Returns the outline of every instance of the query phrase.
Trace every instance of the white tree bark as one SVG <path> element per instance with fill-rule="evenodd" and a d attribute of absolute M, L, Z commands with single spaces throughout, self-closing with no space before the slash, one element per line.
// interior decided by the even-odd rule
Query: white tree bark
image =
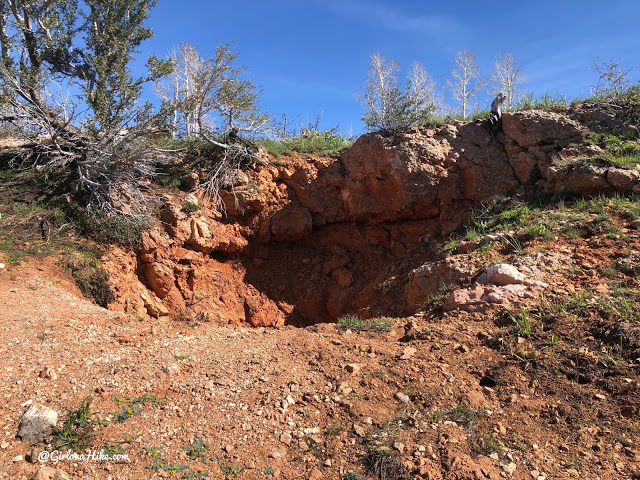
<path fill-rule="evenodd" d="M 455 65 L 451 72 L 453 80 L 448 80 L 447 84 L 453 98 L 460 104 L 462 116 L 466 120 L 468 106 L 475 96 L 481 86 L 480 69 L 476 61 L 476 55 L 462 47 L 457 53 L 455 57 Z"/>

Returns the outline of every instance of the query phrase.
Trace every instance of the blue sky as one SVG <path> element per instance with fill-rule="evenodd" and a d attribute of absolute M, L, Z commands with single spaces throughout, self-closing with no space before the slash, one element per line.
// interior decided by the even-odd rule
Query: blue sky
<path fill-rule="evenodd" d="M 262 107 L 278 115 L 286 113 L 290 119 L 313 120 L 319 111 L 324 110 L 322 128 L 340 125 L 341 132 L 363 132 L 362 108 L 353 97 L 361 88 L 367 72 L 371 52 L 400 62 L 402 78 L 413 61 L 421 62 L 443 90 L 452 68 L 455 54 L 462 46 L 475 53 L 484 76 L 490 75 L 496 55 L 510 52 L 521 65 L 528 82 L 522 87 L 525 92 L 561 94 L 571 98 L 588 96 L 590 87 L 598 79 L 592 67 L 593 59 L 615 57 L 623 67 L 632 68 L 629 77 L 634 83 L 640 79 L 640 1 L 630 0 L 605 2 L 588 0 L 577 1 L 494 2 L 370 1 L 358 0 L 244 1 L 236 3 L 206 0 L 159 0 L 148 22 L 156 36 L 144 43 L 144 54 L 153 53 L 163 56 L 174 46 L 183 41 L 192 42 L 203 56 L 214 55 L 216 43 L 234 42 L 233 49 L 240 54 L 239 62 L 249 67 L 247 75 L 263 86 Z"/>

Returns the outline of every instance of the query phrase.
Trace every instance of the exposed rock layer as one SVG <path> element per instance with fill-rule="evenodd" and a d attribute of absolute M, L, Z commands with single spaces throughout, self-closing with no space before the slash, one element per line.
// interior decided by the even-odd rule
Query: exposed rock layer
<path fill-rule="evenodd" d="M 289 322 L 301 324 L 332 320 L 346 312 L 367 315 L 411 313 L 442 284 L 468 278 L 475 272 L 447 264 L 427 264 L 416 269 L 429 255 L 425 240 L 445 236 L 469 218 L 473 208 L 499 194 L 511 194 L 533 185 L 536 189 L 590 195 L 602 192 L 640 191 L 640 172 L 613 167 L 605 161 L 586 163 L 575 158 L 600 155 L 598 147 L 578 147 L 587 128 L 577 120 L 587 118 L 590 125 L 598 122 L 593 113 L 573 109 L 569 115 L 539 111 L 529 111 L 503 115 L 503 131 L 495 139 L 482 122 L 468 123 L 458 122 L 435 129 L 414 129 L 392 139 L 375 134 L 364 135 L 339 158 L 294 158 L 241 175 L 235 192 L 223 192 L 229 218 L 205 207 L 192 214 L 182 213 L 179 196 L 167 197 L 161 212 L 162 227 L 145 233 L 137 257 L 121 251 L 112 255 L 111 274 L 118 277 L 120 308 L 138 309 L 140 313 L 156 316 L 182 312 L 184 318 L 199 315 L 224 323 L 276 326 Z M 120 281 L 137 275 L 137 281 Z"/>

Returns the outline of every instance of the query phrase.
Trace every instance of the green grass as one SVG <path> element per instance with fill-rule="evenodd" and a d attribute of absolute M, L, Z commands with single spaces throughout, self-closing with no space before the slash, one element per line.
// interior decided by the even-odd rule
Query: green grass
<path fill-rule="evenodd" d="M 394 321 L 388 318 L 380 318 L 367 320 L 362 319 L 356 315 L 343 315 L 338 321 L 339 326 L 344 329 L 349 329 L 353 331 L 364 331 L 387 332 L 391 331 L 394 327 Z"/>
<path fill-rule="evenodd" d="M 377 478 L 383 480 L 401 480 L 409 478 L 409 473 L 402 462 L 399 454 L 387 447 L 374 447 L 369 450 L 365 459 L 365 463 L 369 472 Z"/>
<path fill-rule="evenodd" d="M 198 204 L 197 203 L 186 201 L 183 205 L 181 209 L 182 212 L 188 214 L 193 213 L 199 210 L 200 208 Z"/>
<path fill-rule="evenodd" d="M 279 141 L 265 139 L 260 141 L 260 144 L 272 155 L 277 158 L 283 155 L 290 155 L 294 152 L 304 154 L 313 154 L 321 156 L 329 156 L 336 157 L 344 150 L 353 145 L 353 140 L 328 132 L 310 131 L 306 131 L 298 136 Z"/>
<path fill-rule="evenodd" d="M 107 308 L 108 304 L 115 300 L 115 295 L 109 283 L 109 275 L 103 268 L 99 266 L 95 257 L 95 252 L 89 250 L 81 251 L 72 251 L 68 250 L 64 252 L 62 259 L 58 263 L 70 270 L 77 285 L 85 296 L 93 299 L 100 306 Z"/>
<path fill-rule="evenodd" d="M 632 137 L 628 135 L 618 136 L 608 133 L 603 133 L 589 132 L 585 137 L 585 145 L 596 145 L 603 149 L 606 153 L 606 158 L 617 166 L 625 168 L 632 168 L 640 164 L 640 141 L 636 136 Z"/>
<path fill-rule="evenodd" d="M 554 95 L 546 92 L 539 97 L 537 99 L 533 93 L 529 93 L 523 96 L 512 110 L 517 111 L 534 109 L 537 108 L 545 110 L 551 110 L 559 106 L 564 106 L 568 105 L 568 99 L 563 95 L 558 94 Z"/>
<path fill-rule="evenodd" d="M 478 415 L 478 411 L 469 407 L 465 403 L 461 402 L 454 406 L 449 412 L 447 416 L 449 420 L 457 423 L 467 428 L 472 424 L 475 420 Z"/>
<path fill-rule="evenodd" d="M 327 436 L 338 436 L 342 431 L 342 426 L 340 425 L 328 425 L 324 430 L 324 434 Z"/>
<path fill-rule="evenodd" d="M 451 253 L 457 251 L 461 244 L 461 240 L 459 238 L 455 238 L 450 240 L 442 246 L 442 251 L 445 253 Z"/>
<path fill-rule="evenodd" d="M 477 120 L 482 119 L 489 118 L 490 114 L 490 110 L 484 109 L 473 113 L 471 117 L 472 120 Z"/>
<path fill-rule="evenodd" d="M 528 311 L 522 306 L 519 312 L 507 311 L 507 314 L 515 325 L 520 336 L 528 336 L 531 332 L 531 320 Z"/>

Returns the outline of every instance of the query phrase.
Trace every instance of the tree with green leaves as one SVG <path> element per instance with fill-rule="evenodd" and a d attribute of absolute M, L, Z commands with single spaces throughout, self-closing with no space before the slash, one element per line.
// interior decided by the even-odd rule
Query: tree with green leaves
<path fill-rule="evenodd" d="M 43 163 L 48 168 L 64 168 L 74 171 L 80 185 L 90 194 L 91 204 L 108 211 L 131 211 L 125 204 L 140 205 L 143 198 L 136 181 L 147 176 L 153 171 L 142 139 L 150 130 L 157 129 L 157 120 L 149 105 L 138 106 L 142 85 L 170 72 L 171 64 L 149 57 L 149 74 L 142 77 L 134 77 L 131 72 L 131 63 L 141 43 L 152 36 L 151 30 L 143 26 L 156 0 L 4 0 L 0 5 L 0 89 L 4 105 L 1 120 L 19 125 L 38 142 L 37 154 L 31 161 Z"/>
<path fill-rule="evenodd" d="M 420 125 L 432 118 L 435 113 L 440 107 L 441 102 L 436 90 L 436 83 L 427 72 L 423 65 L 417 62 L 413 63 L 407 75 L 407 79 L 404 89 L 397 78 L 401 67 L 395 60 L 387 60 L 375 52 L 371 57 L 370 67 L 365 83 L 364 92 L 355 96 L 365 108 L 365 114 L 362 119 L 369 130 L 380 130 L 392 132 L 416 125 Z"/>
<path fill-rule="evenodd" d="M 263 161 L 260 150 L 251 138 L 262 136 L 274 138 L 278 137 L 272 115 L 259 109 L 259 100 L 263 90 L 252 80 L 245 77 L 246 67 L 236 64 L 238 54 L 233 52 L 228 44 L 219 44 L 213 57 L 203 58 L 194 47 L 186 42 L 172 50 L 169 59 L 175 66 L 174 73 L 156 82 L 156 92 L 169 112 L 172 133 L 174 137 L 196 138 L 207 141 L 217 149 L 219 158 L 202 187 L 215 206 L 224 211 L 225 207 L 219 193 L 223 187 L 234 187 L 235 170 L 245 168 L 252 163 Z"/>
<path fill-rule="evenodd" d="M 246 66 L 236 65 L 238 54 L 231 51 L 229 44 L 221 44 L 217 46 L 214 57 L 203 58 L 191 44 L 184 43 L 172 50 L 169 59 L 176 67 L 174 73 L 156 82 L 156 92 L 166 105 L 171 113 L 171 122 L 174 135 L 207 139 L 221 145 L 221 137 L 243 133 L 250 136 L 263 135 L 273 136 L 274 131 L 272 116 L 259 110 L 259 101 L 263 89 L 252 80 L 244 77 Z"/>

